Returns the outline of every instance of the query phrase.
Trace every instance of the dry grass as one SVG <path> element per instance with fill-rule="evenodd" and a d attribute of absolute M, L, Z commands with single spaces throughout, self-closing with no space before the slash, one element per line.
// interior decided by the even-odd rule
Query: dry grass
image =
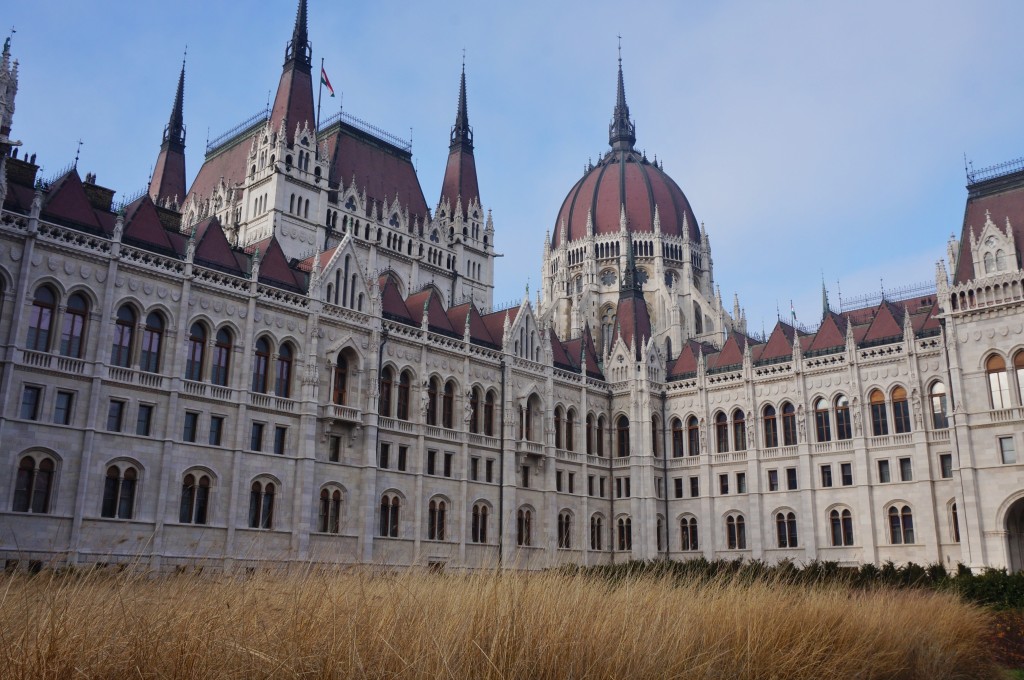
<path fill-rule="evenodd" d="M 344 572 L 311 570 L 291 575 L 264 573 L 235 577 L 204 575 L 151 577 L 116 574 L 0 576 L 0 678 L 90 677 L 243 678 L 274 677 L 499 678 L 973 678 L 995 677 L 983 639 L 989 615 L 946 594 L 902 591 L 853 592 L 839 587 L 808 588 L 776 583 L 739 584 L 720 581 L 682 586 L 649 578 L 611 583 L 593 578 L 555 574 L 488 573 L 465 576 L 407 572 L 396 575 L 367 569 Z"/>

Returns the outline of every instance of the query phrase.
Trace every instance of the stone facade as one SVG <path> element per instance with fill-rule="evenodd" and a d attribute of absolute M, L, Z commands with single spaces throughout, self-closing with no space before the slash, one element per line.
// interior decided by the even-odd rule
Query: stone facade
<path fill-rule="evenodd" d="M 336 147 L 376 149 L 399 176 L 412 168 L 401 142 L 345 119 L 316 127 L 270 112 L 209 149 L 204 167 L 181 205 L 154 181 L 149 195 L 115 209 L 110 192 L 72 170 L 50 183 L 36 182 L 35 159 L 17 159 L 8 135 L 18 74 L 5 48 L 0 100 L 3 206 L 0 227 L 0 464 L 10 471 L 0 489 L 0 555 L 12 564 L 145 562 L 159 569 L 314 561 L 529 568 L 663 558 L 936 562 L 1021 569 L 1024 511 L 1024 277 L 1015 225 L 1024 226 L 1024 170 L 972 179 L 963 232 L 936 271 L 936 290 L 837 311 L 824 304 L 822 325 L 813 332 L 780 322 L 768 338 L 749 338 L 738 300 L 727 314 L 713 281 L 707 231 L 691 239 L 687 212 L 679 235 L 662 235 L 662 205 L 653 200 L 651 225 L 623 224 L 615 234 L 548 237 L 538 301 L 492 310 L 495 226 L 465 176 L 474 152 L 465 111 L 465 74 L 449 164 L 460 164 L 432 214 L 416 195 L 375 196 L 372 176 L 340 173 Z M 302 1 L 281 87 L 293 88 L 306 58 Z M 636 132 L 628 118 L 620 70 L 619 93 L 611 154 L 631 151 Z M 222 166 L 233 154 L 242 159 L 233 177 Z"/>

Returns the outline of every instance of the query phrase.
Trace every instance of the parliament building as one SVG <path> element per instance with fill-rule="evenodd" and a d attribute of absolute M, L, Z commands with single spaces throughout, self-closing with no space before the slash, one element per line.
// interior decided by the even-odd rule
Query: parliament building
<path fill-rule="evenodd" d="M 443 184 L 429 203 L 413 165 L 411 145 L 343 112 L 317 123 L 314 104 L 315 67 L 307 30 L 307 1 L 299 0 L 276 95 L 266 110 L 208 143 L 203 164 L 187 184 L 184 64 L 147 193 L 123 200 L 75 167 L 46 178 L 16 138 L 18 67 L 8 40 L 0 69 L 0 508 L 0 556 L 9 568 L 142 562 L 155 569 L 238 568 L 306 562 L 532 569 L 658 559 L 830 560 L 845 564 L 911 562 L 1024 570 L 1024 166 L 1009 164 L 969 175 L 963 225 L 934 270 L 935 285 L 833 308 L 824 295 L 820 324 L 812 330 L 781 321 L 763 338 L 750 333 L 740 303 L 724 304 L 714 274 L 711 239 L 679 185 L 636 146 L 637 132 L 627 105 L 621 59 L 606 151 L 552 208 L 537 298 L 495 309 L 493 279 L 502 231 L 477 182 L 474 139 L 463 67 Z"/>

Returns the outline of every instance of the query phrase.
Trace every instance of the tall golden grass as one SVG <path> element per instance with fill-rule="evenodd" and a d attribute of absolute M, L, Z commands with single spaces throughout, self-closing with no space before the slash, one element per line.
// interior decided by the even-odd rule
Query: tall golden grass
<path fill-rule="evenodd" d="M 907 591 L 854 592 L 840 587 L 814 587 L 719 580 L 686 585 L 649 577 L 611 582 L 581 575 L 508 573 L 450 575 L 413 571 L 392 574 L 379 570 L 328 571 L 309 568 L 301 573 L 281 574 L 150 576 L 126 573 L 11 575 L 0 577 L 0 678 L 258 678 L 269 677 L 378 678 L 803 678 L 992 678 L 993 668 L 982 640 L 989 614 L 943 593 Z"/>

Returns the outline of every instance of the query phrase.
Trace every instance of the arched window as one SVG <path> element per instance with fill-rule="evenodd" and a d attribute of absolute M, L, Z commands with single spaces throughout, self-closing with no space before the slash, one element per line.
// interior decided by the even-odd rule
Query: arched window
<path fill-rule="evenodd" d="M 63 318 L 60 351 L 62 355 L 74 358 L 81 358 L 84 351 L 84 343 L 85 329 L 88 312 L 88 303 L 82 294 L 75 293 L 69 297 Z"/>
<path fill-rule="evenodd" d="M 198 473 L 190 473 L 185 475 L 182 482 L 181 499 L 179 510 L 179 522 L 206 525 L 208 520 L 209 497 L 211 482 L 209 475 Z"/>
<path fill-rule="evenodd" d="M 836 547 L 843 546 L 850 546 L 854 545 L 854 535 L 853 530 L 852 515 L 849 509 L 833 509 L 829 514 L 831 534 L 831 545 Z"/>
<path fill-rule="evenodd" d="M 621 551 L 632 551 L 632 540 L 631 517 L 618 518 L 617 524 L 618 540 L 617 549 Z"/>
<path fill-rule="evenodd" d="M 427 425 L 437 426 L 437 413 L 438 399 L 440 388 L 440 382 L 438 378 L 434 377 L 429 380 L 428 385 L 428 393 L 426 420 Z"/>
<path fill-rule="evenodd" d="M 48 286 L 40 286 L 36 291 L 31 308 L 26 346 L 28 350 L 44 352 L 49 351 L 50 341 L 56 304 L 56 296 L 53 290 Z"/>
<path fill-rule="evenodd" d="M 984 269 L 986 274 L 991 273 L 995 271 L 995 258 L 992 252 L 986 252 L 983 259 L 984 263 Z"/>
<path fill-rule="evenodd" d="M 347 401 L 347 393 L 349 366 L 347 358 L 341 353 L 339 353 L 334 373 L 333 398 L 333 403 L 344 405 Z"/>
<path fill-rule="evenodd" d="M 957 504 L 955 502 L 950 505 L 950 512 L 951 537 L 954 543 L 961 543 L 960 535 Z"/>
<path fill-rule="evenodd" d="M 590 522 L 590 550 L 603 550 L 603 518 L 599 515 L 592 515 Z"/>
<path fill-rule="evenodd" d="M 275 392 L 277 397 L 290 398 L 290 391 L 292 375 L 293 352 L 290 344 L 282 344 L 279 350 L 276 365 Z"/>
<path fill-rule="evenodd" d="M 881 391 L 876 389 L 871 392 L 869 396 L 870 410 L 871 408 L 872 434 L 874 436 L 888 435 L 887 413 L 884 395 Z"/>
<path fill-rule="evenodd" d="M 248 524 L 250 528 L 269 529 L 273 527 L 273 522 L 275 487 L 274 483 L 266 481 L 257 480 L 252 483 L 250 494 Z"/>
<path fill-rule="evenodd" d="M 660 456 L 661 447 L 660 446 L 659 425 L 657 417 L 652 417 L 651 424 L 651 445 L 652 455 L 656 458 Z"/>
<path fill-rule="evenodd" d="M 726 520 L 727 544 L 728 549 L 741 550 L 746 550 L 745 521 L 743 515 L 736 513 L 727 515 Z"/>
<path fill-rule="evenodd" d="M 480 389 L 475 387 L 471 389 L 470 396 L 470 403 L 469 432 L 475 434 L 479 432 L 479 420 L 478 422 L 480 403 Z"/>
<path fill-rule="evenodd" d="M 132 465 L 112 465 L 107 468 L 101 510 L 101 516 L 107 518 L 129 519 L 133 517 L 136 487 L 138 472 Z"/>
<path fill-rule="evenodd" d="M 890 543 L 895 545 L 902 544 L 913 544 L 915 541 L 912 512 L 909 506 L 905 505 L 901 507 L 893 506 L 888 509 Z"/>
<path fill-rule="evenodd" d="M 428 517 L 427 536 L 428 540 L 434 540 L 441 541 L 445 540 L 446 516 L 446 504 L 444 500 L 430 500 L 428 507 Z"/>
<path fill-rule="evenodd" d="M 556 406 L 554 414 L 554 445 L 556 449 L 562 448 L 563 414 L 561 406 Z"/>
<path fill-rule="evenodd" d="M 200 381 L 202 378 L 202 371 L 203 361 L 206 343 L 206 331 L 204 326 L 200 323 L 195 323 L 191 326 L 188 341 L 185 374 L 185 379 L 193 381 Z"/>
<path fill-rule="evenodd" d="M 163 337 L 165 326 L 163 317 L 158 312 L 152 312 L 146 318 L 146 322 L 143 331 L 140 358 L 140 370 L 152 373 L 159 373 Z"/>
<path fill-rule="evenodd" d="M 252 391 L 258 393 L 267 393 L 268 376 L 270 357 L 270 344 L 266 338 L 259 338 L 255 345 L 252 381 Z"/>
<path fill-rule="evenodd" d="M 397 538 L 399 534 L 399 520 L 400 500 L 398 496 L 394 494 L 384 494 L 381 499 L 379 533 L 380 537 L 386 537 Z"/>
<path fill-rule="evenodd" d="M 1010 407 L 1009 388 L 1004 358 L 998 355 L 992 355 L 986 362 L 986 370 L 989 384 L 992 408 L 997 410 Z"/>
<path fill-rule="evenodd" d="M 532 546 L 532 514 L 531 510 L 524 508 L 520 508 L 517 513 L 517 545 L 522 546 Z"/>
<path fill-rule="evenodd" d="M 44 457 L 36 458 L 32 456 L 24 456 L 19 463 L 17 470 L 12 510 L 16 512 L 49 513 L 51 509 L 51 498 L 55 469 L 55 463 L 50 457 Z"/>
<path fill-rule="evenodd" d="M 597 443 L 596 441 L 597 455 L 599 457 L 604 457 L 605 431 L 605 419 L 603 415 L 598 418 L 596 433 Z"/>
<path fill-rule="evenodd" d="M 905 433 L 911 432 L 911 422 L 909 406 L 907 399 L 907 391 L 901 386 L 897 386 L 892 390 L 891 395 L 892 407 L 894 422 L 894 430 L 896 434 Z"/>
<path fill-rule="evenodd" d="M 117 313 L 112 344 L 110 364 L 114 366 L 127 368 L 131 366 L 134 332 L 136 324 L 136 314 L 128 304 L 120 306 Z"/>
<path fill-rule="evenodd" d="M 783 446 L 795 446 L 797 443 L 797 435 L 795 409 L 791 403 L 787 402 L 782 405 Z"/>
<path fill-rule="evenodd" d="M 847 440 L 852 438 L 852 432 L 849 401 L 846 396 L 840 395 L 835 400 L 835 409 L 836 435 L 838 440 Z"/>
<path fill-rule="evenodd" d="M 763 420 L 764 442 L 765 448 L 774 448 L 778 447 L 778 429 L 776 409 L 771 405 L 766 405 L 763 410 Z"/>
<path fill-rule="evenodd" d="M 488 391 L 485 397 L 484 410 L 484 434 L 488 436 L 494 436 L 494 420 L 495 398 L 495 393 L 492 391 Z"/>
<path fill-rule="evenodd" d="M 696 416 L 691 416 L 687 422 L 687 451 L 689 456 L 696 456 L 700 454 L 700 440 L 699 423 Z"/>
<path fill-rule="evenodd" d="M 930 389 L 930 398 L 933 428 L 937 430 L 948 428 L 947 403 L 946 388 L 942 382 L 937 381 L 933 383 Z M 1024 357 L 1024 353 L 1017 355 Z"/>
<path fill-rule="evenodd" d="M 340 489 L 328 487 L 321 490 L 320 495 L 318 522 L 318 530 L 322 533 L 327 533 L 336 534 L 340 533 L 342 506 L 342 493 Z"/>
<path fill-rule="evenodd" d="M 697 520 L 693 517 L 684 517 L 680 520 L 681 538 L 680 550 L 684 551 L 696 551 L 699 549 Z"/>
<path fill-rule="evenodd" d="M 454 382 L 450 380 L 445 383 L 442 404 L 442 427 L 449 429 L 453 429 L 454 425 L 454 397 L 455 389 Z"/>
<path fill-rule="evenodd" d="M 824 398 L 820 398 L 815 401 L 814 410 L 815 423 L 817 442 L 827 442 L 831 441 L 831 434 L 828 403 Z"/>
<path fill-rule="evenodd" d="M 629 419 L 624 415 L 620 415 L 616 421 L 616 430 L 617 452 L 618 457 L 626 457 L 630 455 L 630 450 Z"/>
<path fill-rule="evenodd" d="M 1017 383 L 1019 399 L 1021 404 L 1024 405 L 1024 349 L 1016 353 L 1013 358 L 1013 362 Z"/>
<path fill-rule="evenodd" d="M 746 425 L 744 412 L 740 409 L 736 409 L 733 413 L 732 419 L 733 429 L 733 440 L 734 450 L 738 451 L 742 451 L 746 450 Z"/>
<path fill-rule="evenodd" d="M 471 528 L 471 541 L 474 543 L 487 543 L 488 506 L 483 503 L 475 503 L 472 509 Z"/>
<path fill-rule="evenodd" d="M 211 383 L 218 386 L 227 386 L 229 378 L 230 358 L 232 349 L 233 339 L 231 331 L 225 328 L 221 328 L 216 334 L 211 365 Z"/>
<path fill-rule="evenodd" d="M 409 421 L 409 414 L 410 394 L 412 379 L 411 371 L 405 370 L 400 374 L 397 395 L 397 406 L 396 417 L 401 420 L 405 421 Z"/>
<path fill-rule="evenodd" d="M 574 451 L 574 441 L 575 419 L 575 410 L 570 408 L 567 413 L 565 427 L 565 450 L 570 451 Z"/>
<path fill-rule="evenodd" d="M 674 459 L 685 456 L 684 445 L 684 435 L 681 421 L 677 418 L 673 418 L 671 422 L 672 455 Z"/>
<path fill-rule="evenodd" d="M 720 453 L 729 452 L 728 418 L 725 413 L 720 411 L 716 414 L 715 418 L 716 452 Z"/>
<path fill-rule="evenodd" d="M 572 514 L 566 511 L 559 513 L 557 523 L 558 547 L 564 549 L 572 549 L 572 544 L 571 538 L 572 532 Z"/>
<path fill-rule="evenodd" d="M 777 534 L 777 547 L 782 548 L 794 548 L 798 547 L 798 541 L 797 528 L 795 514 L 791 512 L 786 513 L 780 512 L 775 515 Z"/>
<path fill-rule="evenodd" d="M 393 378 L 393 373 L 391 367 L 385 367 L 381 372 L 379 380 L 379 397 L 378 412 L 380 416 L 391 417 L 391 409 Z M 383 536 L 387 534 L 380 534 Z"/>

